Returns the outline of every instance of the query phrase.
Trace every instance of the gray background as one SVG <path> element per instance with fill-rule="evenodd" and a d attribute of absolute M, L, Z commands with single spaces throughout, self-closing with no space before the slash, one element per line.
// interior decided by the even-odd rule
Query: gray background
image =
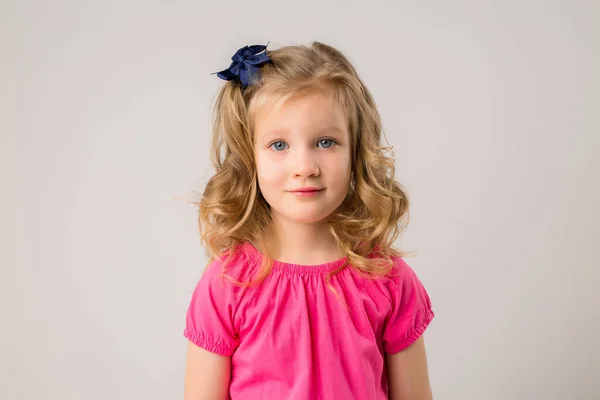
<path fill-rule="evenodd" d="M 230 1 L 2 1 L 0 6 L 0 80 L 1 274 L 0 399 L 181 399 L 186 343 L 182 335 L 189 296 L 207 261 L 197 232 L 195 207 L 184 201 L 192 190 L 201 190 L 211 173 L 208 155 L 211 104 L 221 81 L 210 73 L 227 67 L 231 56 L 240 46 L 270 42 L 270 48 L 319 40 L 341 49 L 354 63 L 378 102 L 388 138 L 395 148 L 398 178 L 412 196 L 411 222 L 400 247 L 420 253 L 408 260 L 429 290 L 437 316 L 426 334 L 432 385 L 436 399 L 599 399 L 600 393 L 598 262 L 600 183 L 599 131 L 600 7 L 596 1 L 326 2 Z"/>

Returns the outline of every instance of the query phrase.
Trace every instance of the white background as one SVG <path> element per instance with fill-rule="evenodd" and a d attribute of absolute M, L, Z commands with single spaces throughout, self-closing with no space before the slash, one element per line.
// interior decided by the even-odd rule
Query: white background
<path fill-rule="evenodd" d="M 269 43 L 270 48 L 319 40 L 341 49 L 352 61 L 377 101 L 397 162 L 397 177 L 411 196 L 411 223 L 399 246 L 420 253 L 409 260 L 430 293 L 437 316 L 426 333 L 432 386 L 437 400 L 600 399 L 599 301 L 600 179 L 600 5 L 594 1 L 323 2 L 232 1 L 3 1 L 0 5 L 0 264 L 1 268 L 0 399 L 182 399 L 185 341 L 182 335 L 189 296 L 208 259 L 199 244 L 195 207 L 185 202 L 193 191 L 201 191 L 212 172 L 209 162 L 211 104 L 222 82 L 212 73 L 228 67 L 232 53 L 244 45 Z"/>

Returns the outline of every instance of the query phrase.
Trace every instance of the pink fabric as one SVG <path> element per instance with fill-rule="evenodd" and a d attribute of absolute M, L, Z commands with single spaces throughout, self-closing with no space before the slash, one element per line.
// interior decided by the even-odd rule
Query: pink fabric
<path fill-rule="evenodd" d="M 222 355 L 231 356 L 232 370 L 230 385 L 230 399 L 266 399 L 387 399 L 387 383 L 385 367 L 385 354 L 400 352 L 420 337 L 434 316 L 428 294 L 414 272 L 401 258 L 397 258 L 391 276 L 373 281 L 360 276 L 350 267 L 346 267 L 329 281 L 348 306 L 348 311 L 327 287 L 325 279 L 326 273 L 343 265 L 346 259 L 316 266 L 295 265 L 276 261 L 271 273 L 260 286 L 250 289 L 237 287 L 221 276 L 221 261 L 215 260 L 209 265 L 194 291 L 188 311 L 184 336 L 197 345 L 209 351 Z M 226 272 L 238 280 L 249 278 L 249 267 L 257 266 L 262 256 L 250 243 L 240 246 Z"/>

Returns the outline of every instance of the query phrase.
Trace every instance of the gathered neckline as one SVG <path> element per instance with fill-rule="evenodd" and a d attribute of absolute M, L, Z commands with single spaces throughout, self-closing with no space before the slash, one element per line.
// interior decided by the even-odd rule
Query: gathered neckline
<path fill-rule="evenodd" d="M 289 263 L 278 260 L 273 260 L 273 269 L 280 270 L 291 273 L 307 275 L 305 274 L 322 274 L 330 272 L 340 268 L 347 264 L 348 257 L 346 256 L 339 259 L 329 262 L 321 264 L 310 265 Z M 242 245 L 245 251 L 256 260 L 261 261 L 264 256 L 253 244 L 246 240 Z"/>

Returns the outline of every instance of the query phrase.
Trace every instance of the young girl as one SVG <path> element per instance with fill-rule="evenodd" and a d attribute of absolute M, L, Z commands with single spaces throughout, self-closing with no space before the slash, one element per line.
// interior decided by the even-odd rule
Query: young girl
<path fill-rule="evenodd" d="M 199 204 L 201 237 L 212 258 L 191 298 L 184 335 L 189 341 L 185 382 L 185 400 L 224 399 L 334 399 L 432 399 L 422 334 L 434 316 L 426 289 L 392 244 L 406 225 L 409 199 L 394 177 L 394 165 L 381 143 L 382 126 L 373 98 L 348 60 L 338 50 L 318 42 L 309 46 L 290 46 L 267 51 L 265 46 L 246 46 L 234 54 L 231 66 L 217 75 L 225 81 L 215 104 L 212 157 L 217 173 L 210 179 Z"/>

